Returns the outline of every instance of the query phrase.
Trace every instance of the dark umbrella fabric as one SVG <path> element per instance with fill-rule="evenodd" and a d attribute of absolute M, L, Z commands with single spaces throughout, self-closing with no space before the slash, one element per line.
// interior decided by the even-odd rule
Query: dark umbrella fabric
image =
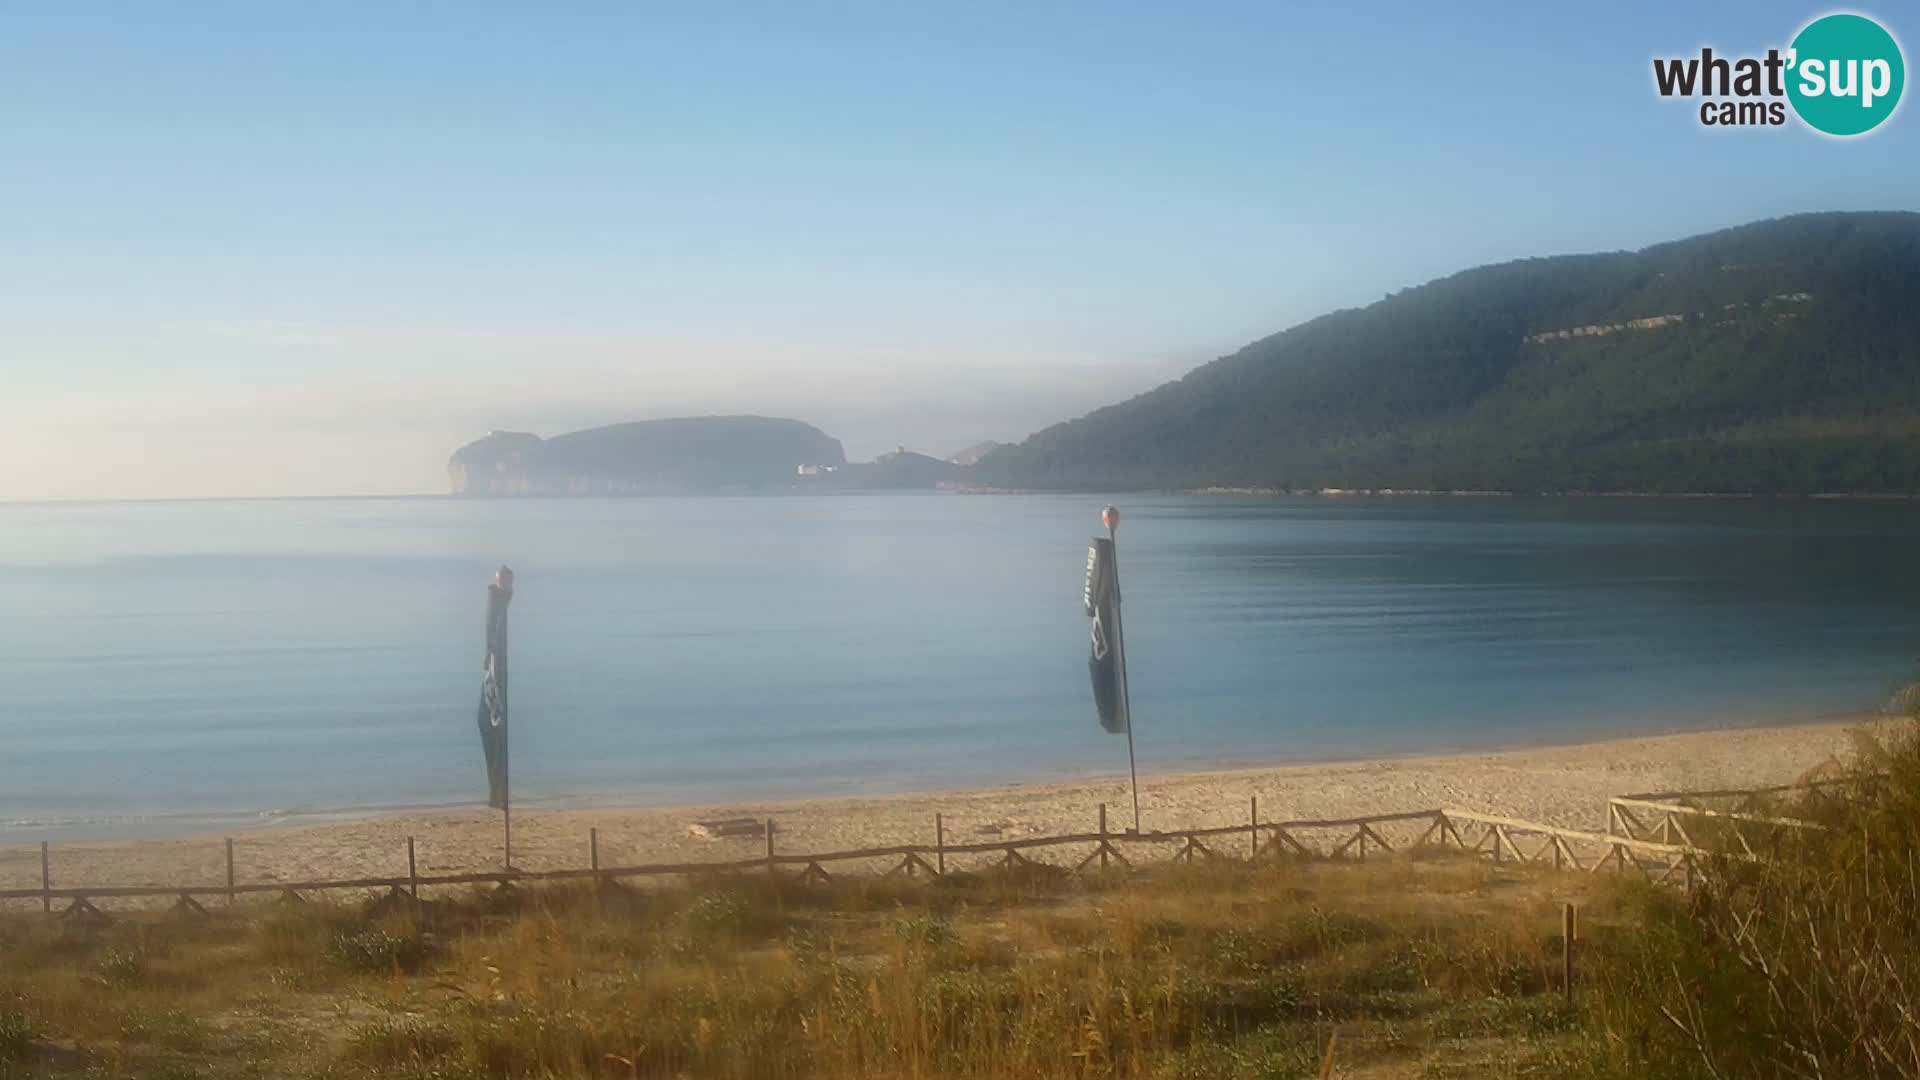
<path fill-rule="evenodd" d="M 1094 698 L 1102 728 L 1111 733 L 1120 734 L 1129 731 L 1130 719 L 1123 689 L 1124 671 L 1124 650 L 1118 616 L 1120 597 L 1114 546 L 1109 538 L 1094 538 L 1088 551 L 1085 593 L 1085 609 L 1091 623 L 1089 668 Z"/>
<path fill-rule="evenodd" d="M 489 787 L 489 807 L 506 809 L 508 796 L 507 757 L 508 718 L 508 608 L 512 596 L 511 589 L 497 583 L 489 585 L 486 621 L 486 650 L 477 720 L 486 762 Z"/>

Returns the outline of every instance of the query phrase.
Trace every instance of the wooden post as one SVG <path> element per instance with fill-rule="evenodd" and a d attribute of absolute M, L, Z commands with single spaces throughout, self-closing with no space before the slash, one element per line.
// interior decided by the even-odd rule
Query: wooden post
<path fill-rule="evenodd" d="M 590 827 L 589 834 L 589 845 L 590 867 L 593 873 L 593 879 L 596 885 L 603 884 L 599 874 L 600 864 L 597 839 L 597 827 Z"/>
<path fill-rule="evenodd" d="M 418 879 L 415 840 L 414 836 L 408 835 L 407 841 L 409 889 L 412 900 L 418 905 Z"/>
<path fill-rule="evenodd" d="M 1563 991 L 1566 1000 L 1570 1003 L 1573 997 L 1573 981 L 1574 965 L 1573 954 L 1576 929 L 1576 909 L 1574 903 L 1566 901 L 1563 905 Z"/>
<path fill-rule="evenodd" d="M 767 818 L 765 825 L 766 855 L 766 863 L 769 874 L 774 873 L 774 824 L 771 818 Z"/>
<path fill-rule="evenodd" d="M 1103 870 L 1108 867 L 1107 827 L 1106 804 L 1100 803 L 1098 809 L 1098 831 L 1100 835 L 1100 862 Z"/>
<path fill-rule="evenodd" d="M 1258 821 L 1257 794 L 1250 798 L 1249 860 L 1258 855 Z"/>
<path fill-rule="evenodd" d="M 231 838 L 226 838 L 225 846 L 226 889 L 225 902 L 228 907 L 232 906 L 235 896 L 235 872 L 234 843 Z"/>
<path fill-rule="evenodd" d="M 49 860 L 49 843 L 43 840 L 40 845 L 40 849 L 42 876 L 42 890 L 43 912 L 51 914 L 51 906 Z"/>
<path fill-rule="evenodd" d="M 942 814 L 936 812 L 936 873 L 944 875 L 946 869 L 944 859 L 944 826 Z"/>

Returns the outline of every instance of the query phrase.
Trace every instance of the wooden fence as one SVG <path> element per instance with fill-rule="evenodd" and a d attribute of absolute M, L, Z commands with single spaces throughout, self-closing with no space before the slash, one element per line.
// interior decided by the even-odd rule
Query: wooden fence
<path fill-rule="evenodd" d="M 1656 839 L 1662 843 L 1677 843 L 1688 847 L 1717 846 L 1729 849 L 1736 845 L 1739 854 L 1756 859 L 1763 850 L 1772 849 L 1782 830 L 1819 830 L 1821 826 L 1803 820 L 1738 811 L 1715 810 L 1681 803 L 1666 803 L 1630 797 L 1616 797 L 1608 801 L 1609 832 L 1635 839 Z M 1702 844 L 1693 834 L 1703 830 L 1710 843 Z"/>
<path fill-rule="evenodd" d="M 41 844 L 40 887 L 0 890 L 0 901 L 36 901 L 47 914 L 62 900 L 65 913 L 78 918 L 105 919 L 94 900 L 174 899 L 176 908 L 204 914 L 203 899 L 225 900 L 271 893 L 297 901 L 307 892 L 381 891 L 416 902 L 423 887 L 577 881 L 608 883 L 624 879 L 797 869 L 802 882 L 827 883 L 834 877 L 828 867 L 861 862 L 880 868 L 881 877 L 929 875 L 1035 865 L 1054 849 L 1084 847 L 1052 865 L 1073 874 L 1116 866 L 1131 868 L 1142 847 L 1170 853 L 1173 861 L 1220 858 L 1253 859 L 1268 856 L 1365 860 L 1371 852 L 1384 854 L 1424 848 L 1452 848 L 1515 864 L 1552 865 L 1561 869 L 1639 871 L 1657 882 L 1689 881 L 1709 852 L 1692 844 L 1680 826 L 1663 824 L 1661 839 L 1651 839 L 1641 818 L 1652 805 L 1676 815 L 1700 812 L 1623 797 L 1609 804 L 1609 832 L 1602 834 L 1451 808 L 1329 819 L 1261 821 L 1257 799 L 1250 799 L 1246 824 L 1141 833 L 1109 830 L 1103 803 L 1093 832 L 951 843 L 941 814 L 935 814 L 933 844 L 903 844 L 811 853 L 777 852 L 773 821 L 766 822 L 764 853 L 732 860 L 602 865 L 598 829 L 589 829 L 587 867 L 533 871 L 507 870 L 420 874 L 413 837 L 406 838 L 406 875 L 272 882 L 237 882 L 232 840 L 226 840 L 224 881 L 178 885 L 55 886 L 48 844 Z"/>
<path fill-rule="evenodd" d="M 1468 826 L 1467 837 L 1478 831 L 1477 839 L 1464 843 L 1470 850 L 1487 852 L 1496 862 L 1506 859 L 1522 863 L 1544 864 L 1550 861 L 1555 868 L 1596 872 L 1608 869 L 1639 872 L 1656 883 L 1690 883 L 1703 864 L 1716 853 L 1692 845 L 1661 842 L 1615 832 L 1600 833 L 1553 826 L 1451 808 L 1444 811 L 1449 822 Z M 1537 845 L 1530 853 L 1515 836 L 1528 839 Z"/>
<path fill-rule="evenodd" d="M 1884 776 L 1867 775 L 1804 781 L 1796 784 L 1761 788 L 1651 793 L 1614 797 L 1608 803 L 1608 833 L 1630 838 L 1697 848 L 1710 848 L 1740 857 L 1757 859 L 1774 850 L 1788 831 L 1817 831 L 1824 828 L 1815 822 L 1780 815 L 1775 808 L 1784 797 L 1815 801 L 1833 797 L 1837 791 L 1877 783 Z"/>
<path fill-rule="evenodd" d="M 1885 774 L 1866 773 L 1859 775 L 1804 780 L 1791 784 L 1753 788 L 1642 793 L 1622 796 L 1617 801 L 1639 802 L 1741 813 L 1763 813 L 1784 797 L 1815 799 L 1828 797 L 1837 790 L 1876 784 L 1885 779 Z"/>

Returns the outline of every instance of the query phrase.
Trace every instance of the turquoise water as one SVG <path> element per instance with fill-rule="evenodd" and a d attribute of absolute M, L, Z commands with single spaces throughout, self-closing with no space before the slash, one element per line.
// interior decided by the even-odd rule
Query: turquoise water
<path fill-rule="evenodd" d="M 352 500 L 0 506 L 0 841 L 219 826 L 312 814 L 483 802 L 486 788 L 475 724 L 485 583 L 498 562 L 515 566 L 513 790 L 521 802 L 718 800 L 918 789 L 1125 772 L 1125 740 L 1100 732 L 1089 697 L 1081 595 L 1085 548 L 1104 498 L 912 496 L 518 501 Z M 1920 647 L 1920 508 L 1904 503 L 1601 499 L 1124 499 L 1119 549 L 1142 770 L 1557 741 L 1732 723 L 1776 722 L 1871 708 L 1915 673 Z"/>

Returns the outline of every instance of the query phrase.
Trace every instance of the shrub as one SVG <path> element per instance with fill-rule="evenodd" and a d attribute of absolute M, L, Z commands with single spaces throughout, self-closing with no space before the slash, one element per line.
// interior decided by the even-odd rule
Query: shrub
<path fill-rule="evenodd" d="M 411 1017 L 386 1017 L 354 1030 L 350 1044 L 352 1056 L 388 1068 L 404 1065 L 420 1066 L 445 1056 L 457 1045 L 454 1036 L 442 1026 Z"/>
<path fill-rule="evenodd" d="M 930 947 L 936 947 L 951 943 L 955 939 L 950 921 L 937 914 L 929 913 L 897 921 L 895 925 L 896 936 L 901 940 L 909 943 Z"/>
<path fill-rule="evenodd" d="M 748 904 L 746 898 L 737 893 L 724 891 L 701 894 L 690 903 L 685 913 L 688 928 L 695 933 L 705 936 L 726 936 L 738 933 L 744 929 L 748 913 Z"/>
<path fill-rule="evenodd" d="M 108 948 L 96 966 L 101 977 L 110 982 L 123 985 L 139 982 L 146 972 L 144 957 L 136 951 L 117 948 Z"/>
<path fill-rule="evenodd" d="M 1920 744 L 1909 730 L 1889 742 L 1868 747 L 1852 784 L 1800 799 L 1782 811 L 1818 825 L 1817 829 L 1780 828 L 1766 838 L 1767 860 L 1748 859 L 1740 846 L 1715 860 L 1686 899 L 1649 893 L 1643 899 L 1647 923 L 1637 934 L 1602 937 L 1602 989 L 1594 1005 L 1625 1070 L 1668 1077 L 1774 1077 L 1920 1078 L 1920 978 L 1920 797 Z"/>
<path fill-rule="evenodd" d="M 1389 929 L 1375 919 L 1342 911 L 1331 911 L 1316 905 L 1292 917 L 1287 927 L 1290 950 L 1295 957 L 1306 957 L 1364 942 L 1378 940 L 1389 936 Z"/>
<path fill-rule="evenodd" d="M 423 940 L 413 936 L 398 937 L 375 925 L 336 930 L 330 941 L 329 954 L 333 961 L 348 971 L 369 974 L 417 971 L 427 958 L 428 950 Z"/>
<path fill-rule="evenodd" d="M 16 1004 L 0 1001 L 0 1061 L 13 1061 L 26 1055 L 37 1035 L 36 1029 L 27 1013 Z"/>

